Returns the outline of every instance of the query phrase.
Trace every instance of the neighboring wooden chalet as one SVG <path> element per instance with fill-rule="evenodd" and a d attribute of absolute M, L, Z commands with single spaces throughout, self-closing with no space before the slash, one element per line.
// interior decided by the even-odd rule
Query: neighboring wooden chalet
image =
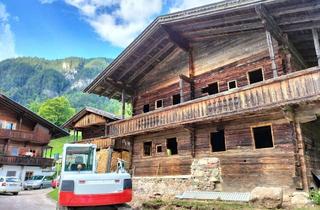
<path fill-rule="evenodd" d="M 90 107 L 85 107 L 68 120 L 63 126 L 64 128 L 75 131 L 76 135 L 74 141 L 76 143 L 91 143 L 97 145 L 98 155 L 98 172 L 105 172 L 106 170 L 108 156 L 110 151 L 110 156 L 113 160 L 113 164 L 109 170 L 116 168 L 117 162 L 117 158 L 122 158 L 129 162 L 130 161 L 129 152 L 131 149 L 130 145 L 130 141 L 123 139 L 119 139 L 117 140 L 105 137 L 107 136 L 106 124 L 122 119 L 110 113 L 105 111 Z M 79 132 L 83 133 L 82 134 L 82 140 L 79 139 Z M 113 150 L 106 150 L 111 148 Z"/>
<path fill-rule="evenodd" d="M 19 177 L 23 180 L 30 178 L 33 175 L 41 175 L 49 168 L 53 166 L 53 159 L 43 157 L 45 152 L 52 149 L 47 145 L 51 139 L 69 135 L 67 132 L 44 119 L 26 108 L 10 99 L 2 94 L 0 94 L 0 176 L 14 176 Z"/>
<path fill-rule="evenodd" d="M 147 176 L 190 175 L 192 165 L 195 161 L 210 157 L 218 158 L 223 190 L 247 190 L 259 185 L 270 186 L 281 186 L 291 189 L 302 189 L 306 190 L 315 185 L 313 174 L 320 174 L 320 121 L 318 117 L 320 113 L 320 54 L 319 39 L 320 17 L 320 0 L 230 0 L 158 17 L 86 88 L 85 92 L 91 93 L 132 103 L 134 116 L 130 118 L 107 123 L 107 137 L 114 139 L 127 139 L 132 142 L 134 174 L 136 177 Z"/>
<path fill-rule="evenodd" d="M 103 137 L 105 137 L 107 133 L 106 130 L 106 124 L 121 119 L 111 113 L 105 111 L 90 107 L 85 107 L 68 120 L 63 126 L 64 128 L 75 131 L 75 141 L 79 141 L 79 130 L 82 134 L 82 140 L 88 141 L 91 140 Z"/>

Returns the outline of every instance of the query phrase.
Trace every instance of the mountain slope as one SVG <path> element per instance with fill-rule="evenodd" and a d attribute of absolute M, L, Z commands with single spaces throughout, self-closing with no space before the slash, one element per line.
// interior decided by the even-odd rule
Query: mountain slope
<path fill-rule="evenodd" d="M 42 101 L 46 99 L 62 95 L 66 96 L 74 107 L 78 110 L 86 106 L 92 106 L 103 109 L 107 103 L 107 99 L 93 95 L 89 95 L 82 93 L 82 89 L 88 85 L 113 59 L 101 58 L 94 58 L 88 59 L 76 57 L 71 57 L 63 59 L 50 60 L 34 57 L 19 57 L 21 58 L 8 59 L 0 62 L 0 90 L 13 99 L 21 104 L 26 105 L 33 101 Z"/>

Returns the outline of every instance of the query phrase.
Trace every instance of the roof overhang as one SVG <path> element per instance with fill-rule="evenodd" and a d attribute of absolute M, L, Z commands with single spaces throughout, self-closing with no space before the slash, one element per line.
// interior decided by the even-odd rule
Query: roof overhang
<path fill-rule="evenodd" d="M 121 99 L 121 93 L 123 89 L 127 96 L 127 101 L 132 94 L 133 96 L 139 81 L 159 63 L 177 49 L 187 51 L 191 48 L 193 43 L 218 39 L 222 37 L 230 37 L 241 34 L 256 32 L 264 32 L 266 28 L 270 29 L 263 18 L 264 12 L 267 12 L 267 24 L 272 23 L 278 28 L 275 31 L 281 30 L 280 35 L 288 34 L 288 39 L 291 39 L 290 45 L 296 46 L 296 51 L 301 55 L 307 66 L 314 66 L 316 62 L 316 57 L 313 46 L 313 42 L 311 28 L 320 28 L 320 2 L 315 0 L 229 0 L 158 17 L 103 71 L 97 77 L 84 91 L 111 98 Z M 283 42 L 287 38 L 277 37 L 279 42 Z M 263 10 L 263 14 L 256 9 L 260 6 Z"/>
<path fill-rule="evenodd" d="M 68 136 L 69 134 L 68 132 L 61 128 L 57 126 L 45 119 L 35 113 L 23 106 L 19 104 L 11 99 L 0 93 L 0 104 L 2 104 L 8 107 L 19 115 L 27 118 L 34 122 L 38 123 L 44 127 L 50 130 L 50 132 L 53 138 L 63 137 L 64 136 Z"/>
<path fill-rule="evenodd" d="M 66 122 L 62 125 L 63 128 L 70 129 L 75 129 L 74 125 L 87 114 L 90 113 L 100 116 L 108 120 L 109 121 L 113 121 L 120 120 L 121 118 L 111 113 L 101 110 L 91 107 L 86 107 L 84 108 L 73 116 Z"/>

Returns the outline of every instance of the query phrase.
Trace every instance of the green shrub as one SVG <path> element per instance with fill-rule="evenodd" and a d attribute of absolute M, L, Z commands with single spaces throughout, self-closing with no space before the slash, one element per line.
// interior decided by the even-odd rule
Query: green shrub
<path fill-rule="evenodd" d="M 318 205 L 320 205 L 320 190 L 312 190 L 309 195 L 310 199 L 315 203 Z"/>

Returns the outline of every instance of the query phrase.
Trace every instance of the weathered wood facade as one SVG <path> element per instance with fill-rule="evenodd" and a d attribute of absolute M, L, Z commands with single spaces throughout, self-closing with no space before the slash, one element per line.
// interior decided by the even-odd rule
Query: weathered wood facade
<path fill-rule="evenodd" d="M 48 144 L 51 138 L 55 138 L 68 135 L 68 133 L 37 115 L 3 95 L 0 93 L 0 165 L 15 165 L 47 167 L 52 166 L 53 162 L 53 159 L 45 158 L 43 156 L 44 151 L 48 149 Z"/>
<path fill-rule="evenodd" d="M 208 157 L 216 157 L 220 159 L 221 175 L 224 189 L 233 188 L 247 190 L 259 185 L 272 186 L 283 186 L 290 189 L 307 189 L 313 185 L 312 173 L 320 173 L 318 165 L 320 156 L 318 146 L 320 138 L 316 131 L 318 128 L 317 117 L 320 112 L 318 108 L 320 96 L 319 30 L 320 26 L 320 2 L 315 0 L 304 1 L 300 0 L 243 0 L 222 2 L 159 17 L 109 66 L 86 88 L 87 92 L 132 102 L 134 117 L 107 123 L 107 137 L 115 139 L 128 139 L 132 141 L 132 157 L 135 176 L 189 175 L 192 160 Z"/>
<path fill-rule="evenodd" d="M 97 139 L 102 139 L 107 135 L 106 124 L 121 119 L 116 116 L 110 113 L 90 107 L 85 107 L 68 120 L 63 126 L 64 128 L 75 131 L 75 137 L 74 141 L 79 141 L 79 137 L 78 132 L 81 132 L 82 136 L 82 141 L 84 142 L 95 141 L 95 144 L 99 145 L 103 148 L 104 147 L 108 147 L 109 143 L 112 143 L 111 139 L 104 142 Z"/>

